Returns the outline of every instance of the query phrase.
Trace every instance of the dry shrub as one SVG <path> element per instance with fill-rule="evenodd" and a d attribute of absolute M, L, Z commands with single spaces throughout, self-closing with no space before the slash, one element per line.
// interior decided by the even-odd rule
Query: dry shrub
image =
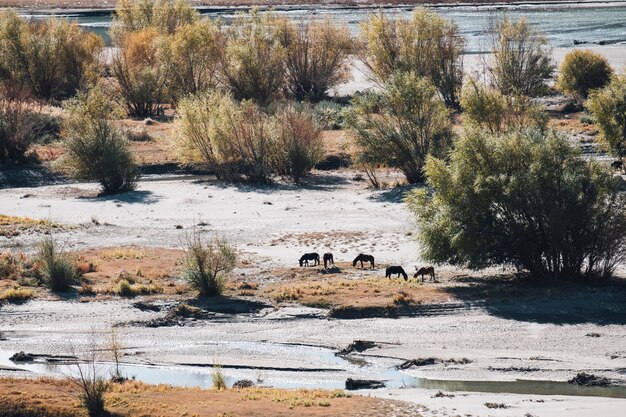
<path fill-rule="evenodd" d="M 580 101 L 586 99 L 591 90 L 601 88 L 608 84 L 611 78 L 613 71 L 607 59 L 603 56 L 590 50 L 574 50 L 567 53 L 563 61 L 560 66 L 557 82 L 557 88 L 569 95 Z"/>
<path fill-rule="evenodd" d="M 37 141 L 45 130 L 45 119 L 38 113 L 39 107 L 34 102 L 27 100 L 25 96 L 14 97 L 4 92 L 0 94 L 0 164 L 11 162 L 18 162 L 22 160 L 32 144 Z"/>
<path fill-rule="evenodd" d="M 0 301 L 12 303 L 19 303 L 27 301 L 33 297 L 35 293 L 32 289 L 28 289 L 17 286 L 13 287 L 13 288 L 5 290 L 0 296 Z"/>
<path fill-rule="evenodd" d="M 40 241 L 38 249 L 38 261 L 40 265 L 39 271 L 46 285 L 54 292 L 61 291 L 65 291 L 69 289 L 71 285 L 75 283 L 77 279 L 76 269 L 69 257 L 59 248 L 57 243 L 51 236 L 47 236 Z"/>
<path fill-rule="evenodd" d="M 411 72 L 420 77 L 427 77 L 437 88 L 448 106 L 457 108 L 463 77 L 463 55 L 465 42 L 459 33 L 456 24 L 431 11 L 424 9 L 417 9 L 411 19 L 391 19 L 382 13 L 371 16 L 361 27 L 365 40 L 365 47 L 363 51 L 363 61 L 372 72 L 375 78 L 384 83 L 394 74 Z"/>
<path fill-rule="evenodd" d="M 222 238 L 214 238 L 205 245 L 202 242 L 196 233 L 188 238 L 182 269 L 182 278 L 193 288 L 198 291 L 201 296 L 217 296 L 222 294 L 228 274 L 234 269 L 236 262 L 236 255 L 234 250 L 226 240 Z"/>
<path fill-rule="evenodd" d="M 119 0 L 117 4 L 111 31 L 111 36 L 117 44 L 123 39 L 126 34 L 142 30 L 149 27 L 155 28 L 159 33 L 168 34 L 172 34 L 180 27 L 198 21 L 199 17 L 198 13 L 193 9 L 188 1 L 184 0 Z"/>
<path fill-rule="evenodd" d="M 280 23 L 278 33 L 281 44 L 285 47 L 286 55 L 286 88 L 293 97 L 298 100 L 319 100 L 324 98 L 329 89 L 349 79 L 350 75 L 349 60 L 350 55 L 353 51 L 353 41 L 346 25 L 338 25 L 330 19 L 320 20 L 313 20 L 303 24 L 296 24 L 292 20 L 284 19 Z"/>

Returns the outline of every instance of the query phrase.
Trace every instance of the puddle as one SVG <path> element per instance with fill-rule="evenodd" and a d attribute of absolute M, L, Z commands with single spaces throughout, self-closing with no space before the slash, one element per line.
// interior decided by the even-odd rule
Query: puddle
<path fill-rule="evenodd" d="M 269 386 L 281 388 L 306 388 L 343 389 L 347 377 L 383 380 L 388 388 L 415 388 L 434 389 L 451 392 L 456 391 L 547 395 L 594 396 L 601 397 L 626 398 L 626 387 L 582 387 L 563 382 L 521 380 L 511 381 L 474 381 L 440 380 L 414 377 L 394 368 L 388 360 L 377 358 L 375 363 L 369 356 L 366 360 L 358 356 L 347 358 L 336 356 L 334 352 L 328 349 L 309 346 L 253 343 L 263 350 L 275 347 L 304 355 L 308 362 L 322 362 L 328 370 L 315 371 L 305 370 L 255 369 L 231 367 L 222 368 L 227 384 L 231 385 L 239 379 L 250 379 L 262 386 Z M 212 386 L 212 366 L 186 366 L 182 365 L 160 366 L 137 364 L 120 364 L 120 370 L 124 376 L 152 384 L 167 384 L 180 386 L 208 388 Z M 14 363 L 9 360 L 12 352 L 0 351 L 0 367 L 22 369 L 37 375 L 60 376 L 70 376 L 75 374 L 77 366 L 66 363 L 49 363 L 42 359 L 38 359 L 32 362 Z M 104 375 L 113 373 L 114 365 L 110 363 L 99 363 L 99 371 Z"/>

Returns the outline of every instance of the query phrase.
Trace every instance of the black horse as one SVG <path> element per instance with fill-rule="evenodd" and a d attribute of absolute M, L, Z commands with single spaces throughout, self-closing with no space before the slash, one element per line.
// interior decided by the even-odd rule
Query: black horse
<path fill-rule="evenodd" d="M 299 259 L 299 263 L 301 267 L 304 265 L 308 266 L 308 262 L 310 261 L 314 261 L 314 265 L 316 265 L 320 264 L 320 257 L 318 253 L 306 253 Z"/>
<path fill-rule="evenodd" d="M 356 267 L 357 262 L 361 262 L 361 268 L 364 268 L 363 262 L 369 262 L 370 264 L 370 269 L 374 269 L 374 257 L 371 255 L 369 255 L 360 254 L 354 259 L 353 263 L 353 267 Z"/>
<path fill-rule="evenodd" d="M 620 160 L 617 160 L 612 163 L 611 162 L 611 167 L 616 170 L 618 171 L 622 171 L 624 167 L 624 163 Z"/>
<path fill-rule="evenodd" d="M 329 264 L 330 264 L 334 265 L 334 261 L 333 254 L 331 253 L 326 253 L 323 255 L 324 267 L 325 268 L 327 268 Z"/>
<path fill-rule="evenodd" d="M 401 274 L 405 280 L 405 281 L 409 279 L 407 274 L 401 266 L 390 266 L 386 268 L 386 278 L 391 278 L 392 273 L 393 274 L 397 274 L 397 278 L 399 278 Z"/>

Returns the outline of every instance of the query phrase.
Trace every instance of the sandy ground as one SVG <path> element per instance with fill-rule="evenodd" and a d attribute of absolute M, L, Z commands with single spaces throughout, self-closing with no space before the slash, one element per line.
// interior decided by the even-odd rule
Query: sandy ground
<path fill-rule="evenodd" d="M 6 358 L 19 350 L 56 355 L 87 349 L 95 341 L 102 343 L 114 325 L 124 340 L 129 374 L 137 373 L 151 382 L 209 385 L 211 364 L 220 363 L 231 382 L 239 378 L 262 379 L 266 385 L 340 388 L 347 377 L 390 379 L 390 386 L 422 383 L 419 378 L 477 381 L 547 380 L 565 381 L 581 370 L 624 382 L 626 365 L 626 326 L 622 304 L 602 288 L 584 296 L 589 306 L 579 315 L 580 298 L 553 302 L 554 294 L 522 304 L 514 298 L 495 305 L 481 305 L 470 302 L 444 304 L 440 311 L 393 319 L 328 320 L 325 310 L 286 305 L 280 308 L 261 306 L 233 315 L 206 304 L 210 319 L 187 321 L 184 326 L 146 327 L 148 321 L 161 317 L 164 313 L 137 309 L 126 299 L 82 303 L 75 300 L 37 300 L 19 305 L 5 305 L 0 308 L 0 366 L 16 367 Z M 369 190 L 364 182 L 355 180 L 353 171 L 314 174 L 300 189 L 287 185 L 264 187 L 223 185 L 201 178 L 142 181 L 137 191 L 113 197 L 95 197 L 95 184 L 76 184 L 0 190 L 0 206 L 3 214 L 41 218 L 71 227 L 54 235 L 70 249 L 129 245 L 180 248 L 188 231 L 195 225 L 202 234 L 220 233 L 235 242 L 242 255 L 262 269 L 295 266 L 301 252 L 332 250 L 340 261 L 350 260 L 358 252 L 373 251 L 380 263 L 402 264 L 409 269 L 419 263 L 417 243 L 406 232 L 412 229 L 412 221 L 401 200 L 403 189 Z M 527 412 L 536 416 L 583 415 L 586 407 L 604 416 L 624 415 L 626 399 L 516 394 L 459 394 L 453 398 L 432 398 L 432 389 L 377 390 L 374 394 L 423 404 L 422 415 L 520 416 Z M 398 372 L 389 370 L 408 359 L 429 357 L 445 360 L 467 358 L 469 364 L 435 364 Z M 0 237 L 0 248 L 30 252 L 39 236 L 26 233 L 10 239 Z M 378 346 L 345 359 L 334 354 L 355 340 L 373 340 Z M 484 402 L 506 403 L 511 409 L 487 409 Z M 132 364 L 160 366 L 147 369 Z M 355 239 L 332 238 L 355 235 Z M 50 371 L 31 368 L 34 373 Z"/>

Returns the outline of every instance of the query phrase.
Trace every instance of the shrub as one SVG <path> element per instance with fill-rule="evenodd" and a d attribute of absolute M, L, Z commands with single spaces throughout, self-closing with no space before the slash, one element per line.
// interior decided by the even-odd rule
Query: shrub
<path fill-rule="evenodd" d="M 278 36 L 286 52 L 286 88 L 293 97 L 298 100 L 308 99 L 316 101 L 324 98 L 329 89 L 349 79 L 350 75 L 349 58 L 354 48 L 350 33 L 346 26 L 339 26 L 329 19 L 323 20 L 314 20 L 298 26 L 292 20 L 282 19 Z"/>
<path fill-rule="evenodd" d="M 10 88 L 19 90 L 26 87 L 36 98 L 51 99 L 59 99 L 71 96 L 80 88 L 91 82 L 98 75 L 99 59 L 104 45 L 101 38 L 94 34 L 83 30 L 78 24 L 54 18 L 39 20 L 26 21 L 12 11 L 3 11 L 0 15 L 0 77 Z"/>
<path fill-rule="evenodd" d="M 461 98 L 461 104 L 466 120 L 473 126 L 486 129 L 492 133 L 496 133 L 529 127 L 545 130 L 548 120 L 548 114 L 538 105 L 533 103 L 527 96 L 505 96 L 498 89 L 482 85 L 471 79 L 464 87 Z"/>
<path fill-rule="evenodd" d="M 27 301 L 34 296 L 34 291 L 30 289 L 22 288 L 18 286 L 13 287 L 15 288 L 8 289 L 3 292 L 0 296 L 0 301 L 3 301 L 11 303 L 19 303 Z"/>
<path fill-rule="evenodd" d="M 144 117 L 157 115 L 163 112 L 163 105 L 168 99 L 167 94 L 172 65 L 164 56 L 165 41 L 154 28 L 147 28 L 142 30 L 125 34 L 113 59 L 111 69 L 116 81 L 120 96 L 124 99 L 129 115 L 136 117 Z"/>
<path fill-rule="evenodd" d="M 0 94 L 0 164 L 19 161 L 23 159 L 30 146 L 36 142 L 45 129 L 45 121 L 33 108 L 33 104 L 19 99 L 14 99 Z"/>
<path fill-rule="evenodd" d="M 199 237 L 196 235 L 189 237 L 186 249 L 183 263 L 182 276 L 189 284 L 193 288 L 198 291 L 201 296 L 214 296 L 221 295 L 223 291 L 227 275 L 234 269 L 236 261 L 236 255 L 234 250 L 226 240 L 221 238 L 214 238 L 208 244 L 203 245 Z"/>
<path fill-rule="evenodd" d="M 392 20 L 383 14 L 374 15 L 362 25 L 362 31 L 365 38 L 365 44 L 363 61 L 379 81 L 387 82 L 391 76 L 397 72 L 407 73 L 411 72 L 420 77 L 428 77 L 437 88 L 448 106 L 458 108 L 458 97 L 462 86 L 464 41 L 454 23 L 443 18 L 436 13 L 423 9 L 415 10 L 411 19 L 398 19 Z"/>
<path fill-rule="evenodd" d="M 39 272 L 43 279 L 45 284 L 54 292 L 68 290 L 70 286 L 76 282 L 77 277 L 75 267 L 67 255 L 58 248 L 57 244 L 52 237 L 49 236 L 42 239 L 39 244 L 38 251 L 38 260 L 40 264 Z"/>
<path fill-rule="evenodd" d="M 437 158 L 428 158 L 425 171 L 432 192 L 417 189 L 408 196 L 407 203 L 417 220 L 424 259 L 439 263 L 447 263 L 478 269 L 499 265 L 510 265 L 530 272 L 534 277 L 569 279 L 581 276 L 609 276 L 618 262 L 626 259 L 626 215 L 623 209 L 626 198 L 620 191 L 620 181 L 598 163 L 584 158 L 579 149 L 572 147 L 566 139 L 552 132 L 546 135 L 527 130 L 495 137 L 480 131 L 468 132 L 451 153 L 449 166 Z"/>
<path fill-rule="evenodd" d="M 313 120 L 313 116 L 309 112 L 303 111 L 297 111 L 293 107 L 289 107 L 277 116 L 275 120 L 275 129 L 277 153 L 276 151 L 277 164 L 279 172 L 292 178 L 294 182 L 299 183 L 300 179 L 308 172 L 323 158 L 324 152 L 323 143 L 321 137 L 321 131 Z"/>
<path fill-rule="evenodd" d="M 67 116 L 63 123 L 63 135 L 65 139 L 66 154 L 61 162 L 62 168 L 74 178 L 84 180 L 95 180 L 101 183 L 103 194 L 113 194 L 133 190 L 139 177 L 139 173 L 133 156 L 129 149 L 127 140 L 121 131 L 113 125 L 111 121 L 107 119 L 115 114 L 115 108 L 102 90 L 96 88 L 87 93 L 81 93 L 78 98 L 70 102 L 67 108 Z"/>
<path fill-rule="evenodd" d="M 242 15 L 235 18 L 225 32 L 226 38 L 225 42 L 226 46 L 220 49 L 220 66 L 224 84 L 232 93 L 236 99 L 250 99 L 263 106 L 268 104 L 280 95 L 285 79 L 285 48 L 281 45 L 277 32 L 279 20 L 269 15 L 259 15 L 255 13 L 250 16 Z"/>
<path fill-rule="evenodd" d="M 344 120 L 347 109 L 343 106 L 341 104 L 330 101 L 322 101 L 313 106 L 313 114 L 316 121 L 323 129 L 330 130 L 337 130 L 342 128 L 344 124 Z"/>
<path fill-rule="evenodd" d="M 386 91 L 374 96 L 364 96 L 354 102 L 354 113 L 348 122 L 357 152 L 356 162 L 370 167 L 377 164 L 398 168 L 403 172 L 409 182 L 415 183 L 423 180 L 422 168 L 428 154 L 439 156 L 444 155 L 451 145 L 452 135 L 449 112 L 433 84 L 427 79 L 418 77 L 412 73 L 394 76 L 386 85 Z M 378 113 L 371 113 L 372 109 L 377 109 Z"/>
<path fill-rule="evenodd" d="M 589 100 L 586 102 L 586 106 L 594 118 L 600 134 L 599 138 L 604 145 L 616 156 L 620 158 L 626 158 L 626 77 L 617 74 L 605 88 L 591 92 Z"/>
<path fill-rule="evenodd" d="M 93 345 L 94 351 L 90 352 L 90 357 L 85 361 L 81 363 L 76 362 L 77 374 L 71 378 L 72 383 L 77 386 L 80 392 L 79 397 L 82 404 L 85 408 L 89 417 L 104 417 L 109 415 L 105 409 L 105 394 L 109 386 L 108 382 L 100 373 L 96 356 L 95 347 Z"/>
<path fill-rule="evenodd" d="M 493 63 L 489 69 L 494 85 L 505 95 L 520 96 L 534 96 L 544 93 L 547 88 L 545 83 L 553 74 L 554 66 L 551 60 L 551 52 L 547 45 L 547 40 L 540 32 L 532 28 L 524 18 L 514 22 L 506 18 L 495 21 L 489 29 L 491 34 L 491 49 L 493 56 Z"/>
<path fill-rule="evenodd" d="M 613 71 L 606 58 L 599 54 L 589 50 L 573 50 L 566 55 L 560 66 L 557 82 L 557 88 L 567 94 L 579 101 L 586 99 L 590 91 L 594 89 L 603 88 L 610 81 Z"/>
<path fill-rule="evenodd" d="M 216 390 L 223 390 L 227 389 L 227 386 L 225 377 L 222 370 L 221 366 L 214 364 L 213 367 L 212 377 L 213 387 Z"/>

